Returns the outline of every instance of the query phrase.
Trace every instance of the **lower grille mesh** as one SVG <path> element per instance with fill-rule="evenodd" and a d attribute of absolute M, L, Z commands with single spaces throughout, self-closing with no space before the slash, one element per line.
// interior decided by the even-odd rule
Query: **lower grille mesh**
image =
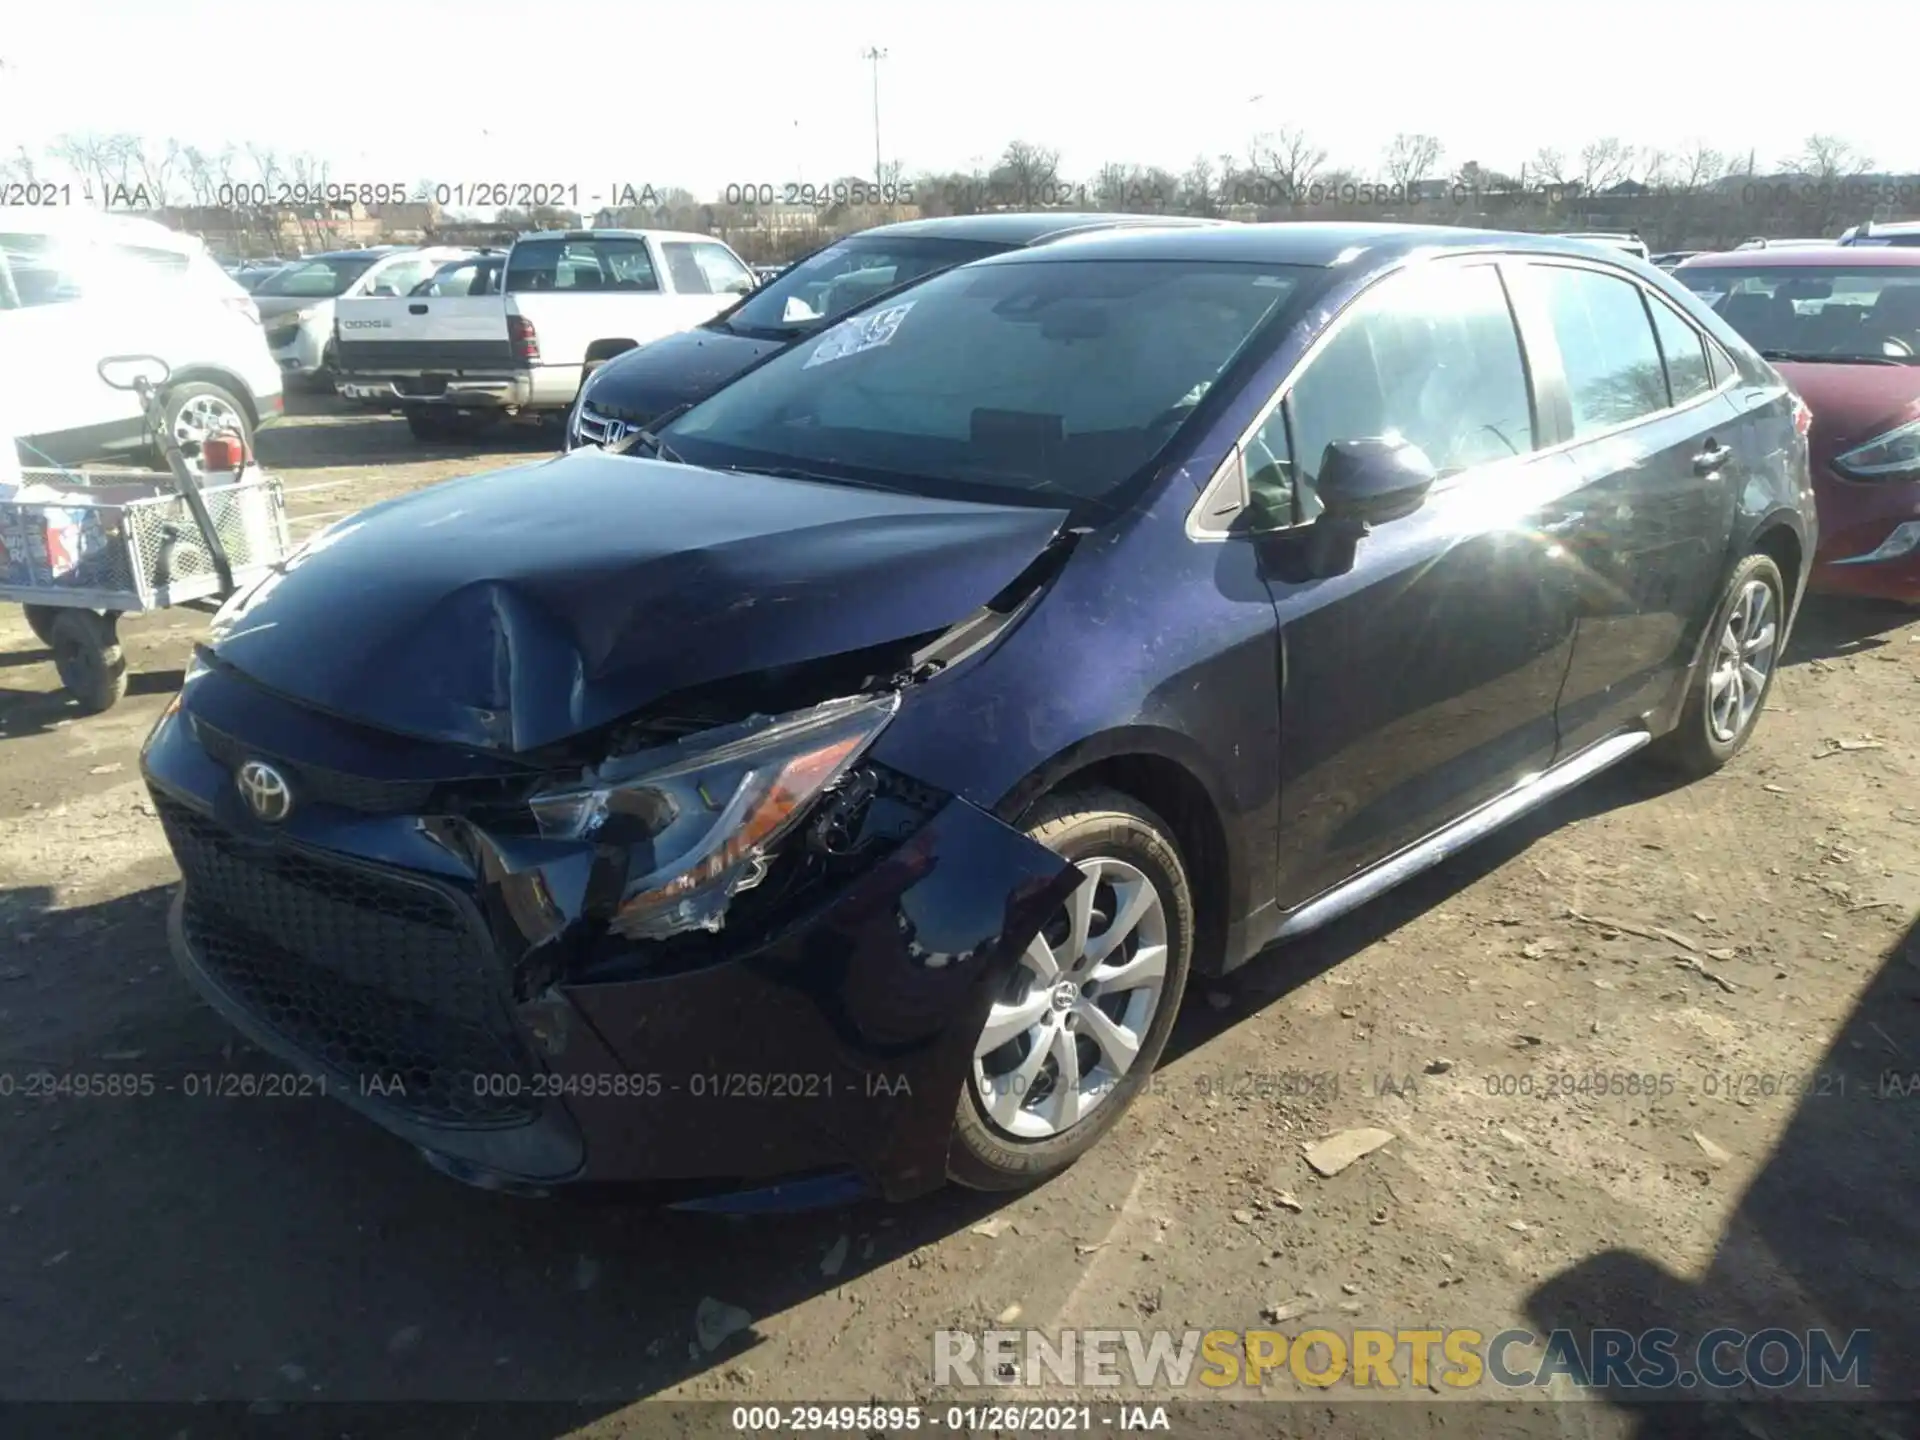
<path fill-rule="evenodd" d="M 166 799 L 155 800 L 184 877 L 186 937 L 202 965 L 260 1021 L 297 1048 L 359 1086 L 361 1095 L 429 1122 L 474 1125 L 520 1124 L 535 1117 L 531 1060 L 510 1023 L 504 977 L 458 900 L 433 886 L 242 839 L 201 814 Z"/>

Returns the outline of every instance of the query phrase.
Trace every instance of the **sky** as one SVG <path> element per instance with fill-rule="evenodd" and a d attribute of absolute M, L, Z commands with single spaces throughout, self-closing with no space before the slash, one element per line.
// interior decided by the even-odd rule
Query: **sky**
<path fill-rule="evenodd" d="M 1063 177 L 1086 178 L 1109 160 L 1184 169 L 1195 156 L 1244 155 L 1254 134 L 1285 125 L 1307 130 L 1339 166 L 1371 171 L 1397 131 L 1433 133 L 1444 143 L 1446 168 L 1468 160 L 1510 172 L 1542 145 L 1572 152 L 1596 136 L 1675 151 L 1702 142 L 1768 164 L 1796 153 L 1808 132 L 1836 133 L 1888 170 L 1920 171 L 1920 135 L 1907 86 L 1863 80 L 1857 64 L 1796 64 L 1778 23 L 1715 23 L 1671 3 L 1612 0 L 1598 11 L 1486 0 L 1295 7 L 1264 3 L 1031 0 L 655 3 L 578 7 L 519 0 L 279 0 L 271 6 L 234 0 L 68 0 L 17 5 L 0 35 L 0 152 L 41 146 L 63 131 L 134 132 L 214 149 L 246 142 L 327 159 L 334 182 L 544 182 L 579 186 L 579 207 L 594 208 L 616 184 L 681 185 L 710 200 L 727 184 L 813 182 L 873 173 L 873 75 L 861 52 L 880 46 L 880 149 L 912 173 L 985 167 L 1014 138 L 1059 150 Z M 1845 12 L 1853 36 L 1920 34 L 1910 0 L 1863 0 Z"/>

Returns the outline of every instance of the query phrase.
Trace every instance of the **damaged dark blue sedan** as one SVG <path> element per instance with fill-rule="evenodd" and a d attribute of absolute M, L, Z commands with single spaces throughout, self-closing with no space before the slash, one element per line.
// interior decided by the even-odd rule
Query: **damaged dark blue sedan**
<path fill-rule="evenodd" d="M 1635 751 L 1695 776 L 1723 765 L 1751 735 L 1799 602 L 1815 540 L 1803 409 L 1768 364 L 1686 291 L 1632 257 L 1565 239 L 1414 227 L 1286 225 L 1105 233 L 980 261 L 888 296 L 612 453 L 593 450 L 432 487 L 340 522 L 227 607 L 144 753 L 144 770 L 184 878 L 170 921 L 175 954 L 201 992 L 247 1035 L 468 1182 L 510 1189 L 642 1180 L 684 1204 L 1025 1185 L 1066 1166 L 1118 1120 L 1158 1061 L 1186 984 L 1333 917 Z"/>

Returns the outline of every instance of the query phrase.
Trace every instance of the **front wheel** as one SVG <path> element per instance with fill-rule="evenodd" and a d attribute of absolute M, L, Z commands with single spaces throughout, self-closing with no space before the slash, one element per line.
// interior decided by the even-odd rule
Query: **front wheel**
<path fill-rule="evenodd" d="M 1650 761 L 1683 778 L 1700 778 L 1719 770 L 1748 742 L 1777 672 L 1786 622 L 1786 585 L 1775 562 L 1763 553 L 1746 557 L 1733 572 L 1710 626 L 1706 649 L 1691 680 L 1678 725 L 1648 748 Z"/>
<path fill-rule="evenodd" d="M 1030 944 L 996 996 L 973 1053 L 970 1076 L 957 1110 L 949 1161 L 950 1178 L 978 1190 L 1007 1190 L 1031 1185 L 1069 1166 L 1116 1123 L 1151 1074 L 1173 1027 L 1188 974 L 1194 934 L 1193 901 L 1179 852 L 1166 824 L 1134 799 L 1102 788 L 1049 798 L 1030 817 L 1026 833 L 1080 868 L 1085 880 Z"/>

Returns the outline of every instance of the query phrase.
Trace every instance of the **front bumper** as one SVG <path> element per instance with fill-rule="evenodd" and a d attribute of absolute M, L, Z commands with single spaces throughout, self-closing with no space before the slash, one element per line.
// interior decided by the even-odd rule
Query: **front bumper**
<path fill-rule="evenodd" d="M 888 1198 L 906 1198 L 944 1184 L 950 1128 L 991 997 L 1047 914 L 1070 893 L 1078 873 L 1044 848 L 962 800 L 946 799 L 909 838 L 795 915 L 708 964 L 652 971 L 643 946 L 610 968 L 593 913 L 603 856 L 578 852 L 538 864 L 483 843 L 469 865 L 418 815 L 356 813 L 329 798 L 271 827 L 250 819 L 231 779 L 236 750 L 213 757 L 177 711 L 150 739 L 142 765 L 184 877 L 168 926 L 176 960 L 203 997 L 257 1044 L 467 1182 L 524 1192 L 592 1182 L 649 1184 L 667 1200 L 754 1190 L 789 1179 L 849 1174 Z M 547 957 L 577 951 L 582 940 L 598 946 L 594 980 L 551 976 Z"/>
<path fill-rule="evenodd" d="M 1907 601 L 1920 600 L 1920 484 L 1891 482 L 1869 484 L 1829 480 L 1821 493 L 1822 527 L 1812 588 L 1821 593 Z"/>

